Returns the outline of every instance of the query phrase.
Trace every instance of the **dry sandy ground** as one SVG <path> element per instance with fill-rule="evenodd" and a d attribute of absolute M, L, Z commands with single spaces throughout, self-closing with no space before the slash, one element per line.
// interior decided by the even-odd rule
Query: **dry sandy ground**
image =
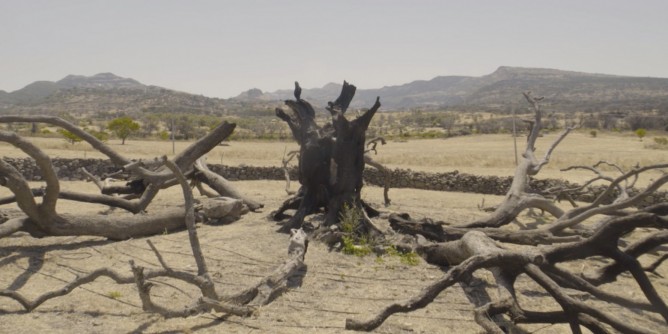
<path fill-rule="evenodd" d="M 0 333 L 174 333 L 178 332 L 219 333 L 341 333 L 347 317 L 367 318 L 391 302 L 408 298 L 443 274 L 442 269 L 424 263 L 414 266 L 404 265 L 395 257 L 352 257 L 329 251 L 321 244 L 311 243 L 306 258 L 307 269 L 300 288 L 287 293 L 249 318 L 211 314 L 188 318 L 167 320 L 142 312 L 139 299 L 133 285 L 117 285 L 106 277 L 79 288 L 66 296 L 49 301 L 30 313 L 24 313 L 17 302 L 0 297 Z M 24 234 L 0 240 L 0 288 L 16 289 L 32 297 L 60 287 L 78 275 L 103 267 L 111 267 L 130 274 L 129 259 L 147 267 L 158 267 L 158 263 L 144 239 L 114 242 L 88 237 L 67 237 L 35 239 Z M 286 198 L 283 182 L 265 181 L 237 182 L 239 188 L 266 204 L 265 212 L 247 214 L 239 221 L 223 226 L 199 226 L 200 236 L 210 269 L 219 285 L 231 293 L 242 289 L 272 271 L 286 256 L 288 236 L 276 232 L 277 226 L 265 217 Z M 390 166 L 436 172 L 446 172 L 456 169 L 465 173 L 508 176 L 513 174 L 512 137 L 505 135 L 492 135 L 390 143 L 380 149 L 376 159 Z M 444 292 L 427 308 L 410 313 L 392 316 L 375 332 L 384 333 L 476 333 L 482 330 L 473 322 L 472 307 L 496 295 L 487 271 L 480 271 L 471 287 L 457 285 Z M 637 138 L 601 133 L 596 139 L 581 132 L 568 137 L 556 151 L 551 162 L 538 177 L 559 177 L 582 183 L 590 174 L 579 172 L 564 174 L 558 170 L 572 164 L 590 165 L 603 158 L 624 166 L 665 162 L 666 151 L 649 150 Z M 500 197 L 470 194 L 394 189 L 390 193 L 393 203 L 389 210 L 409 213 L 416 218 L 429 217 L 461 224 L 483 215 L 476 207 L 485 199 L 485 206 L 500 202 Z M 233 165 L 279 166 L 283 151 L 297 148 L 295 143 L 233 142 L 228 146 L 220 146 L 208 154 L 209 162 Z M 195 267 L 185 232 L 150 237 L 172 267 L 189 270 Z M 155 296 L 172 306 L 186 305 L 199 294 L 191 288 L 170 280 L 158 280 L 154 288 Z M 33 138 L 52 157 L 103 157 L 83 144 L 69 145 L 58 139 Z M 125 145 L 110 142 L 114 149 L 131 158 L 171 154 L 171 144 L 164 142 L 142 142 L 131 140 Z M 535 310 L 557 309 L 557 305 L 545 296 L 544 291 L 520 276 L 520 297 L 523 304 Z M 657 332 L 668 332 L 662 320 L 655 316 L 642 320 L 640 311 L 623 310 L 601 302 L 601 308 Z M 150 209 L 183 203 L 178 187 L 161 194 Z M 617 284 L 610 284 L 606 288 L 628 296 L 643 297 L 638 288 L 627 277 Z M 531 325 L 514 332 L 559 333 L 568 331 L 567 327 L 559 325 Z M 59 201 L 59 212 L 103 211 L 103 207 L 86 207 L 66 201 Z M 366 187 L 362 196 L 372 203 L 382 203 L 382 192 L 377 187 Z M 604 263 L 596 260 L 568 265 L 575 272 L 591 270 Z M 91 184 L 80 182 L 63 182 L 63 188 L 97 192 Z M 0 153 L 4 156 L 23 156 L 19 150 L 0 142 Z M 652 275 L 662 296 L 668 296 L 668 280 Z M 549 134 L 540 139 L 538 150 L 543 152 L 556 134 Z M 524 224 L 536 223 L 537 218 L 523 217 Z M 665 264 L 658 272 L 668 278 L 668 268 Z M 190 143 L 178 142 L 176 148 L 177 153 Z M 654 254 L 640 259 L 646 263 L 656 259 Z M 9 194 L 5 188 L 0 188 L 0 195 Z"/>
<path fill-rule="evenodd" d="M 323 245 L 312 241 L 306 256 L 306 269 L 301 287 L 286 293 L 248 318 L 213 314 L 166 320 L 143 312 L 134 285 L 118 285 L 105 277 L 79 288 L 68 295 L 49 301 L 30 313 L 24 313 L 18 303 L 0 296 L 0 333 L 275 333 L 344 333 L 345 318 L 367 318 L 389 303 L 408 298 L 443 274 L 442 269 L 422 262 L 415 266 L 402 264 L 397 257 L 353 257 L 330 251 Z M 91 237 L 66 237 L 35 239 L 24 234 L 0 240 L 0 287 L 15 289 L 32 297 L 60 287 L 77 276 L 105 266 L 130 273 L 129 260 L 133 259 L 141 266 L 160 267 L 144 239 L 113 242 Z M 238 291 L 271 272 L 286 256 L 288 236 L 276 232 L 277 225 L 266 219 L 267 214 L 286 198 L 283 181 L 245 181 L 236 183 L 240 189 L 265 203 L 265 212 L 247 214 L 239 221 L 223 226 L 199 225 L 198 229 L 204 253 L 217 284 L 230 293 Z M 478 333 L 483 331 L 473 322 L 472 305 L 484 303 L 487 298 L 496 296 L 490 273 L 480 270 L 471 286 L 457 285 L 445 291 L 428 307 L 411 313 L 391 316 L 375 333 Z M 464 222 L 485 214 L 476 209 L 483 195 L 407 190 L 391 190 L 393 204 L 389 210 L 409 212 L 416 217 L 436 217 L 454 223 Z M 172 267 L 187 270 L 196 270 L 185 231 L 150 238 Z M 186 305 L 198 296 L 197 291 L 171 280 L 157 280 L 153 291 L 158 300 L 171 306 Z M 519 282 L 521 302 L 530 308 L 539 310 L 556 309 L 557 305 L 545 297 L 545 292 L 521 276 Z M 601 302 L 601 308 L 659 333 L 667 329 L 659 316 L 650 315 L 648 320 L 641 320 L 642 311 L 620 309 Z M 161 195 L 149 210 L 182 202 L 178 188 L 174 187 Z M 530 325 L 513 332 L 557 333 L 568 332 L 563 325 Z M 621 284 L 610 285 L 610 289 L 627 296 L 642 297 L 640 291 L 625 278 Z M 81 205 L 60 201 L 58 210 L 62 212 L 99 211 L 103 208 L 81 208 Z M 382 189 L 367 186 L 362 195 L 372 203 L 382 203 Z M 590 270 L 601 265 L 600 260 L 568 265 L 576 270 Z M 63 187 L 94 191 L 92 185 L 81 182 L 63 182 Z M 661 295 L 668 296 L 668 280 L 653 276 Z M 487 206 L 497 203 L 501 197 L 485 196 Z M 666 265 L 658 272 L 668 278 Z M 643 261 L 651 261 L 655 256 L 649 256 Z M 525 217 L 525 224 L 532 221 Z"/>

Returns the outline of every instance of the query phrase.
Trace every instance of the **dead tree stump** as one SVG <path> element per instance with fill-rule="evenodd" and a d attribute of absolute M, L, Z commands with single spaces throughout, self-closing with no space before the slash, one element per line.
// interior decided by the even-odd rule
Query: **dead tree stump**
<path fill-rule="evenodd" d="M 372 107 L 353 120 L 349 120 L 344 116 L 356 91 L 356 86 L 344 82 L 340 96 L 333 102 L 329 102 L 327 109 L 331 116 L 331 122 L 320 127 L 316 122 L 316 114 L 311 104 L 301 98 L 301 87 L 295 82 L 295 100 L 284 101 L 291 111 L 291 115 L 277 107 L 276 115 L 288 124 L 296 141 L 300 144 L 299 165 L 299 180 L 301 187 L 296 196 L 287 200 L 273 215 L 275 219 L 283 219 L 285 210 L 292 209 L 297 210 L 281 230 L 287 231 L 293 228 L 301 228 L 305 217 L 322 209 L 326 210 L 325 223 L 326 227 L 338 223 L 343 208 L 362 210 L 366 213 L 364 221 L 359 224 L 359 232 L 366 233 L 376 231 L 367 217 L 378 214 L 361 200 L 360 194 L 363 184 L 362 177 L 365 164 L 365 150 L 366 132 L 371 120 L 380 107 L 379 97 Z"/>

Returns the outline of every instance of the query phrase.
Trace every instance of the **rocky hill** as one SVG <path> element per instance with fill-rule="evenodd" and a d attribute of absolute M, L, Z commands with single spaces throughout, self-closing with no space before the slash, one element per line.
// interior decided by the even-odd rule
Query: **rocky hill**
<path fill-rule="evenodd" d="M 420 80 L 397 86 L 388 86 L 376 89 L 358 89 L 352 108 L 371 107 L 377 95 L 381 97 L 384 110 L 404 110 L 413 108 L 444 109 L 467 111 L 489 110 L 508 111 L 512 108 L 527 107 L 520 93 L 528 89 L 546 97 L 546 106 L 555 111 L 637 111 L 656 110 L 668 112 L 668 78 L 629 77 L 534 68 L 500 67 L 494 73 L 478 77 L 456 76 L 439 76 L 429 80 Z M 281 100 L 293 98 L 292 89 L 267 92 L 254 88 L 230 99 L 211 98 L 143 84 L 133 79 L 119 77 L 109 72 L 88 76 L 70 75 L 56 82 L 38 81 L 14 92 L 0 91 L 0 113 L 39 114 L 107 114 L 151 112 L 172 112 L 197 114 L 253 116 L 261 115 L 272 116 L 274 107 L 280 105 Z M 303 89 L 302 97 L 308 100 L 317 108 L 321 108 L 338 95 L 341 85 L 337 83 L 330 83 L 321 88 Z"/>
<path fill-rule="evenodd" d="M 631 77 L 595 74 L 548 69 L 509 67 L 500 67 L 493 73 L 479 77 L 453 76 L 439 76 L 429 80 L 420 80 L 397 86 L 388 86 L 377 89 L 359 89 L 352 106 L 359 108 L 371 106 L 376 96 L 380 96 L 385 110 L 395 110 L 419 107 L 426 108 L 440 108 L 449 107 L 457 109 L 481 108 L 502 109 L 525 105 L 521 92 L 531 90 L 545 97 L 551 108 L 562 111 L 575 110 L 644 110 L 653 109 L 668 110 L 668 78 Z M 302 96 L 316 105 L 323 105 L 337 96 L 340 84 L 330 83 L 321 88 L 303 89 Z M 243 94 L 236 98 L 242 100 L 278 100 L 291 98 L 292 90 L 280 90 L 275 92 L 259 94 L 255 91 L 252 98 Z"/>
<path fill-rule="evenodd" d="M 145 85 L 133 79 L 120 77 L 110 73 L 101 73 L 91 76 L 70 75 L 56 82 L 44 81 L 34 82 L 19 90 L 9 93 L 0 90 L 0 112 L 22 114 L 50 114 L 57 115 L 63 113 L 78 115 L 86 114 L 123 113 L 131 114 L 142 112 L 172 112 L 206 114 L 223 115 L 236 107 L 239 102 L 190 94 L 155 86 Z"/>

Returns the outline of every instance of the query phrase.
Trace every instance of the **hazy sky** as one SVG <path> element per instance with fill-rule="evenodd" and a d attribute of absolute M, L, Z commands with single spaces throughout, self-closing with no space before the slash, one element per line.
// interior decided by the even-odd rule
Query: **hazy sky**
<path fill-rule="evenodd" d="M 105 71 L 136 79 L 143 83 L 214 97 L 230 97 L 254 87 L 267 91 L 290 87 L 296 79 L 307 89 L 346 79 L 361 88 L 376 88 L 444 75 L 486 75 L 501 65 L 551 68 L 622 75 L 668 77 L 668 1 L 585 1 L 499 1 L 394 0 L 220 1 L 65 0 L 61 1 L 0 0 L 0 90 L 13 91 L 37 80 L 58 80 L 69 74 L 91 75 Z"/>

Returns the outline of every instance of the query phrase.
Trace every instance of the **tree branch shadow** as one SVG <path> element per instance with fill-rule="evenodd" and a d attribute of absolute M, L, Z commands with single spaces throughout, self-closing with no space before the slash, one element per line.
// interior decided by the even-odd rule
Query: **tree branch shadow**
<path fill-rule="evenodd" d="M 0 268 L 28 257 L 28 267 L 8 285 L 6 289 L 16 291 L 23 287 L 33 275 L 39 272 L 43 266 L 46 253 L 50 251 L 59 250 L 74 250 L 83 247 L 88 247 L 104 245 L 113 241 L 107 240 L 86 240 L 86 241 L 64 244 L 57 244 L 42 246 L 14 246 L 0 247 L 0 252 L 5 251 L 9 253 L 8 256 L 0 260 Z"/>

